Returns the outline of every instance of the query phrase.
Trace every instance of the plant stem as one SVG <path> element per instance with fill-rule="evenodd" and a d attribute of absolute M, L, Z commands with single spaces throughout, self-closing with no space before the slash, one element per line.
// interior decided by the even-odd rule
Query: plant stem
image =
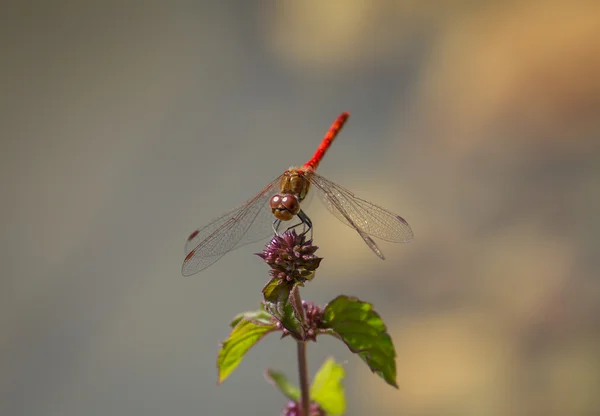
<path fill-rule="evenodd" d="M 307 343 L 303 341 L 297 341 L 298 362 L 300 383 L 301 395 L 301 402 L 302 416 L 309 416 L 310 397 L 309 396 L 309 383 L 307 363 L 306 346 Z"/>

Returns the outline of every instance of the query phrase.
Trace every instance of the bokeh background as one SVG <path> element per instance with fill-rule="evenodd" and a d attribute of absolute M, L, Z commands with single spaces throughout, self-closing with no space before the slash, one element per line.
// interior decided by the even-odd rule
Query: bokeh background
<path fill-rule="evenodd" d="M 231 316 L 256 307 L 267 278 L 265 265 L 253 255 L 262 244 L 241 248 L 193 279 L 180 276 L 184 241 L 192 230 L 246 200 L 287 167 L 305 162 L 332 121 L 343 110 L 353 115 L 319 169 L 321 174 L 408 219 L 417 237 L 410 245 L 381 244 L 388 260 L 381 262 L 360 239 L 314 199 L 308 207 L 323 261 L 317 279 L 304 290 L 304 296 L 323 304 L 341 292 L 372 302 L 388 324 L 396 346 L 399 390 L 390 388 L 336 340 L 325 339 L 308 349 L 312 373 L 329 354 L 345 365 L 349 415 L 600 415 L 600 214 L 600 2 L 521 1 L 517 2 L 305 1 L 72 2 L 18 2 L 3 5 L 0 17 L 0 180 L 1 186 L 0 415 L 277 415 L 286 402 L 262 377 L 265 367 L 278 368 L 296 380 L 295 345 L 272 335 L 250 352 L 233 376 L 217 387 L 215 363 L 219 341 L 226 337 Z"/>

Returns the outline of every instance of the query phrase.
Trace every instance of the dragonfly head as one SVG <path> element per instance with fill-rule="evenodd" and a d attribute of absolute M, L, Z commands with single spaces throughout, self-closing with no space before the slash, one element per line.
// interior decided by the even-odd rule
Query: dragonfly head
<path fill-rule="evenodd" d="M 300 210 L 300 203 L 295 195 L 291 194 L 277 194 L 272 197 L 270 201 L 270 207 L 273 214 L 276 218 L 283 221 L 287 221 L 291 220 L 294 216 L 298 214 Z"/>

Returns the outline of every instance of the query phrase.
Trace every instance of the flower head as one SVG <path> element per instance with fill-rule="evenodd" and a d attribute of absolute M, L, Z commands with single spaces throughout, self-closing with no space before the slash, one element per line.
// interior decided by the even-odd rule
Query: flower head
<path fill-rule="evenodd" d="M 323 315 L 323 310 L 312 302 L 308 302 L 303 300 L 302 302 L 302 306 L 304 310 L 305 318 L 306 338 L 315 341 L 320 327 L 321 327 Z"/>
<path fill-rule="evenodd" d="M 275 235 L 262 252 L 256 254 L 260 257 L 271 267 L 270 273 L 272 277 L 279 279 L 280 283 L 286 282 L 290 283 L 297 282 L 303 282 L 312 278 L 322 259 L 314 255 L 318 247 L 312 244 L 312 239 L 307 241 L 304 234 L 298 235 L 294 230 L 285 232 L 281 235 Z"/>
<path fill-rule="evenodd" d="M 297 416 L 301 415 L 301 407 L 299 403 L 294 401 L 289 401 L 286 406 L 282 412 L 282 416 Z M 309 411 L 309 416 L 326 416 L 326 412 L 320 407 L 318 403 L 311 401 Z"/>

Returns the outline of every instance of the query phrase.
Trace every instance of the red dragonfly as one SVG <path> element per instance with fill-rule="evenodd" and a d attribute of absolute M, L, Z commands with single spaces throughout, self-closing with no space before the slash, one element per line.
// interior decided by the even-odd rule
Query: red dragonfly
<path fill-rule="evenodd" d="M 281 222 L 290 220 L 296 217 L 301 221 L 288 229 L 302 225 L 305 233 L 312 230 L 312 224 L 309 218 L 300 208 L 300 204 L 305 198 L 311 185 L 317 189 L 317 193 L 327 208 L 344 223 L 355 230 L 376 255 L 384 260 L 384 255 L 371 237 L 376 237 L 389 242 L 410 242 L 413 238 L 413 233 L 407 222 L 400 216 L 356 196 L 348 190 L 319 175 L 315 172 L 324 155 L 349 117 L 349 113 L 344 112 L 334 121 L 311 159 L 300 167 L 289 169 L 269 183 L 255 196 L 237 208 L 224 214 L 204 227 L 196 230 L 188 237 L 185 247 L 186 256 L 182 266 L 182 275 L 187 276 L 200 272 L 214 263 L 227 253 L 244 245 L 264 239 L 273 233 L 277 233 Z"/>

